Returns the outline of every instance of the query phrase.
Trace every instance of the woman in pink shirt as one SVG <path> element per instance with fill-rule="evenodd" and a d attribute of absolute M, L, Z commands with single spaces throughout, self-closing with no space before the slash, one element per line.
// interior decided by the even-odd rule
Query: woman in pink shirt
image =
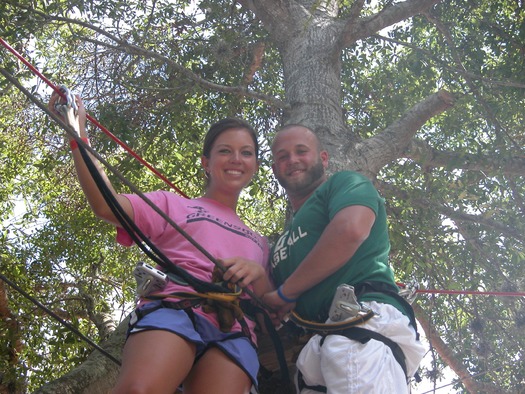
<path fill-rule="evenodd" d="M 114 393 L 174 393 L 181 385 L 184 392 L 197 393 L 248 393 L 253 385 L 257 385 L 257 373 L 259 366 L 255 347 L 254 322 L 246 317 L 249 334 L 243 333 L 240 323 L 236 320 L 228 333 L 222 331 L 215 311 L 203 310 L 200 306 L 184 309 L 175 309 L 165 306 L 178 301 L 177 297 L 168 297 L 163 302 L 141 299 L 130 323 L 129 335 L 124 348 L 122 366 Z M 206 191 L 201 198 L 187 199 L 171 192 L 159 191 L 144 194 L 149 199 L 193 239 L 228 268 L 222 278 L 248 288 L 259 297 L 272 289 L 268 273 L 268 246 L 266 240 L 243 223 L 235 212 L 240 192 L 251 180 L 258 169 L 258 141 L 253 128 L 243 120 L 228 118 L 212 124 L 205 138 L 201 161 L 207 180 Z M 174 264 L 200 280 L 211 282 L 215 265 L 137 194 L 117 194 L 97 160 L 90 155 L 109 190 L 123 210 L 156 247 Z M 134 242 L 110 208 L 92 177 L 76 144 L 72 143 L 72 152 L 80 184 L 96 216 L 117 227 L 117 242 L 130 247 Z M 165 288 L 157 292 L 155 296 L 177 292 L 195 292 L 192 287 L 169 281 Z M 79 136 L 86 139 L 84 106 L 77 96 L 79 111 Z M 48 106 L 56 112 L 55 103 L 61 99 L 54 93 Z"/>

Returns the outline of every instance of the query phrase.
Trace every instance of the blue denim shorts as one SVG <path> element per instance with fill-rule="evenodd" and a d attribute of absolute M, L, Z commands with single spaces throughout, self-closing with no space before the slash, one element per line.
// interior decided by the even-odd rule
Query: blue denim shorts
<path fill-rule="evenodd" d="M 171 332 L 195 344 L 196 346 L 196 360 L 201 357 L 208 348 L 214 346 L 218 348 L 237 364 L 250 378 L 254 386 L 257 387 L 257 376 L 260 364 L 259 363 L 257 352 L 250 339 L 244 336 L 238 336 L 238 333 L 225 333 L 221 331 L 205 318 L 197 314 L 193 315 L 195 325 L 190 317 L 185 311 L 162 307 L 144 316 L 139 320 L 130 325 L 128 331 L 128 335 L 147 330 L 162 330 Z M 155 301 L 147 304 L 140 308 L 141 311 L 156 307 L 160 304 L 160 301 Z"/>

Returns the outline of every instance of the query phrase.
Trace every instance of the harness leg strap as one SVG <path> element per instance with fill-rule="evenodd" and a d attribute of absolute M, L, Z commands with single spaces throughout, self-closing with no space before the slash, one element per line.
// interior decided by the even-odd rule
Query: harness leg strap
<path fill-rule="evenodd" d="M 340 331 L 324 335 L 323 335 L 320 342 L 320 346 L 322 346 L 325 340 L 328 335 L 340 335 L 364 344 L 371 339 L 377 340 L 382 342 L 390 348 L 395 359 L 399 363 L 408 379 L 404 353 L 399 345 L 385 336 L 374 331 L 358 327 L 351 327 Z M 299 392 L 304 389 L 308 389 L 323 393 L 327 393 L 327 388 L 321 385 L 311 386 L 306 384 L 300 370 L 297 370 L 297 384 Z"/>
<path fill-rule="evenodd" d="M 327 393 L 327 388 L 324 386 L 320 385 L 310 386 L 312 385 L 307 385 L 304 380 L 303 375 L 299 369 L 297 371 L 297 384 L 299 392 L 300 393 L 303 389 L 307 389 L 318 392 L 323 393 Z"/>
<path fill-rule="evenodd" d="M 350 328 L 343 330 L 339 332 L 331 333 L 337 335 L 341 335 L 346 337 L 350 339 L 358 341 L 363 344 L 367 342 L 371 339 L 377 340 L 382 342 L 390 348 L 395 359 L 399 363 L 407 377 L 407 371 L 404 353 L 401 348 L 398 344 L 387 337 L 374 331 L 366 329 L 359 327 L 350 327 Z M 326 337 L 327 336 L 323 336 L 320 343 L 321 347 Z"/>

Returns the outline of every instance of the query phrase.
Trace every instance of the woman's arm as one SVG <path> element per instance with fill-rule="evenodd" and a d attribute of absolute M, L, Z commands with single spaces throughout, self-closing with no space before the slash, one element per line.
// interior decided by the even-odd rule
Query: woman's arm
<path fill-rule="evenodd" d="M 76 171 L 82 189 L 95 215 L 99 218 L 113 225 L 120 227 L 119 222 L 109 207 L 89 171 L 81 154 L 78 148 L 73 148 L 72 153 Z M 93 162 L 99 173 L 109 189 L 122 207 L 128 216 L 133 220 L 133 212 L 131 204 L 127 198 L 116 193 L 100 163 L 95 157 L 88 152 L 88 154 Z M 86 112 L 82 100 L 76 95 L 76 102 L 78 106 L 78 117 L 75 117 L 79 124 L 72 124 L 71 116 L 64 120 L 76 130 L 81 138 L 87 138 L 86 127 Z M 51 111 L 59 116 L 63 117 L 61 113 L 56 110 L 55 104 L 61 102 L 62 98 L 55 92 L 52 93 L 48 106 Z M 70 141 L 73 139 L 68 137 Z"/>

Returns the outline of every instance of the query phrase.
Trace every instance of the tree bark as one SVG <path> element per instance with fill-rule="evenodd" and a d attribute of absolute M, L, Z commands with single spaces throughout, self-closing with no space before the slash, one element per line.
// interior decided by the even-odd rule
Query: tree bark
<path fill-rule="evenodd" d="M 8 293 L 4 281 L 0 280 L 0 324 L 5 325 L 7 335 L 2 335 L 3 339 L 3 343 L 0 348 L 8 354 L 8 360 L 9 364 L 6 370 L 0 372 L 0 393 L 21 393 L 25 391 L 25 382 L 22 378 L 17 376 L 17 365 L 19 361 L 19 354 L 21 354 L 23 349 L 23 343 L 21 339 L 20 327 L 16 316 L 10 311 L 8 300 Z"/>
<path fill-rule="evenodd" d="M 271 0 L 261 0 L 257 1 L 241 0 L 241 4 L 251 10 L 262 22 L 281 53 L 284 73 L 286 101 L 290 108 L 285 112 L 284 123 L 300 123 L 314 130 L 331 156 L 331 170 L 349 169 L 359 171 L 372 178 L 387 163 L 402 156 L 412 137 L 427 120 L 451 106 L 453 101 L 449 92 L 439 92 L 416 105 L 400 120 L 375 138 L 363 144 L 358 135 L 349 128 L 342 113 L 341 64 L 341 50 L 361 39 L 366 38 L 384 28 L 423 12 L 442 0 L 407 1 L 386 7 L 377 14 L 364 18 L 358 18 L 359 12 L 352 13 L 345 19 L 338 19 L 339 1 L 331 0 L 323 3 L 322 8 L 307 0 L 290 2 Z M 391 145 L 379 140 L 388 136 L 399 143 Z M 358 143 L 360 151 L 356 149 Z"/>
<path fill-rule="evenodd" d="M 34 393 L 37 394 L 96 394 L 109 393 L 116 381 L 120 367 L 112 360 L 97 350 L 95 350 L 82 364 L 58 379 L 43 386 Z M 128 316 L 116 329 L 107 340 L 101 343 L 101 347 L 117 358 L 119 359 L 124 342 L 129 320 Z"/>

